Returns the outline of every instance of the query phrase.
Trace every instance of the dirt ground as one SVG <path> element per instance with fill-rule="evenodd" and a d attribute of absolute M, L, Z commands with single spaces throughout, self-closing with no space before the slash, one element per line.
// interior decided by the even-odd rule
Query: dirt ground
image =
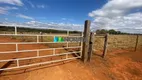
<path fill-rule="evenodd" d="M 107 53 L 107 55 L 104 60 L 101 56 L 101 52 L 99 51 L 93 54 L 91 62 L 84 63 L 79 59 L 61 62 L 56 63 L 52 64 L 43 65 L 31 67 L 18 69 L 5 71 L 0 74 L 0 80 L 142 80 L 142 50 L 136 52 L 128 50 L 114 50 L 112 51 Z M 23 53 L 17 54 L 16 52 L 16 55 L 9 54 L 9 57 L 6 53 L 6 55 L 0 55 L 0 60 L 5 59 L 14 58 L 28 57 L 36 55 L 36 53 L 32 52 L 28 53 Z M 47 47 L 47 46 L 39 44 L 40 45 L 21 45 L 21 50 L 24 49 L 30 49 L 43 48 Z M 0 45 L 0 51 L 4 51 L 15 50 L 15 45 L 7 46 L 9 45 Z M 0 38 L 1 43 L 2 42 L 9 41 L 15 41 L 15 40 L 8 38 Z M 47 55 L 47 51 L 45 51 L 40 54 L 44 55 Z M 48 51 L 48 54 L 52 53 L 52 51 Z M 44 59 L 43 61 L 47 60 L 48 59 Z M 63 57 L 59 57 L 57 58 L 61 58 Z"/>
<path fill-rule="evenodd" d="M 108 80 L 142 80 L 142 68 L 141 70 L 142 66 L 142 51 L 138 51 L 136 52 L 128 50 L 115 50 L 111 52 L 108 52 L 108 53 L 105 59 L 100 58 L 102 57 L 97 57 L 101 55 L 99 54 L 95 54 L 92 59 L 91 63 L 89 63 L 92 68 L 94 68 L 94 71 L 92 72 L 96 72 L 96 75 L 100 76 L 99 80 L 105 80 L 103 79 Z M 101 77 L 103 76 L 104 78 Z"/>

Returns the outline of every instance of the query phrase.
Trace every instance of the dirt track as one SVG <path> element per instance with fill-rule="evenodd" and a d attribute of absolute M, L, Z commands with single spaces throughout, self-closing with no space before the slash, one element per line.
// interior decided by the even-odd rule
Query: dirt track
<path fill-rule="evenodd" d="M 106 58 L 104 59 L 103 60 L 100 56 L 100 52 L 97 52 L 97 53 L 93 55 L 92 60 L 90 63 L 85 63 L 87 64 L 82 63 L 80 60 L 68 61 L 48 65 L 44 65 L 27 68 L 25 68 L 14 70 L 7 71 L 0 74 L 0 80 L 142 80 L 142 51 L 135 52 L 131 51 L 121 50 L 114 50 L 113 52 L 109 52 Z M 43 45 L 38 45 L 36 46 L 30 45 L 31 48 L 38 48 L 39 46 L 42 48 L 46 47 Z M 3 55 L 0 56 L 1 59 L 6 58 L 12 58 L 11 56 Z M 5 47 L 4 46 L 0 46 L 0 50 L 4 50 L 4 47 L 6 51 L 7 47 L 8 48 L 5 44 Z M 16 58 L 18 54 L 20 56 L 17 57 L 22 57 L 25 55 L 24 57 L 27 56 L 25 57 L 29 56 L 29 54 L 27 55 L 23 54 L 22 56 L 17 53 Z M 2 39 L 0 39 L 1 40 L 5 41 L 8 39 L 8 41 L 12 39 L 5 38 Z M 15 49 L 14 47 L 10 47 L 10 49 Z M 29 48 L 27 47 L 22 47 L 27 49 Z M 30 56 L 32 56 L 31 54 L 33 53 L 31 53 L 30 52 Z M 44 55 L 44 53 L 48 54 L 45 52 L 43 52 Z M 34 52 L 33 55 L 35 55 Z"/>

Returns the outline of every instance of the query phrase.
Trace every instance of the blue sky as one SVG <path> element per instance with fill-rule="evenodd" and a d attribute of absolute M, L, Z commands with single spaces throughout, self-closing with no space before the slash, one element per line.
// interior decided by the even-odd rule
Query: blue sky
<path fill-rule="evenodd" d="M 6 24 L 13 25 L 11 24 L 18 25 L 34 27 L 54 28 L 62 29 L 79 30 L 83 30 L 84 21 L 87 20 L 91 20 L 91 29 L 92 31 L 96 31 L 98 29 L 108 29 L 106 30 L 113 29 L 118 30 L 123 32 L 136 33 L 142 33 L 142 0 L 0 0 L 0 24 Z"/>
<path fill-rule="evenodd" d="M 78 24 L 83 24 L 86 19 L 92 19 L 92 18 L 88 16 L 88 13 L 95 9 L 100 8 L 105 2 L 106 4 L 106 0 L 100 0 L 102 1 L 94 0 L 22 0 L 20 1 L 24 4 L 21 6 L 17 5 L 13 5 L 5 3 L 0 3 L 1 7 L 9 6 L 10 7 L 16 7 L 19 9 L 13 10 L 9 10 L 5 16 L 5 14 L 1 15 L 3 14 L 0 15 L 1 20 L 5 20 L 3 19 L 8 18 L 9 21 L 23 22 L 33 20 L 31 19 L 27 19 L 19 17 L 14 17 L 19 14 L 20 14 L 34 18 L 32 19 L 34 20 L 44 22 L 64 22 Z"/>

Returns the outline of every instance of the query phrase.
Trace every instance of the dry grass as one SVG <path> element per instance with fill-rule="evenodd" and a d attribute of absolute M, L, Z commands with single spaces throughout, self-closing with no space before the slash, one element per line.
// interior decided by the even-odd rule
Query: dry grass
<path fill-rule="evenodd" d="M 134 49 L 136 42 L 136 35 L 109 35 L 108 44 L 108 50 L 110 50 L 110 51 L 114 49 L 130 49 L 134 50 Z M 94 49 L 99 50 L 103 50 L 104 42 L 104 38 L 101 38 L 95 37 Z M 22 36 L 17 37 L 13 36 L 10 38 L 15 39 L 17 39 L 21 41 L 22 42 L 36 42 L 37 38 L 36 40 L 36 37 L 31 37 L 29 36 L 25 37 L 27 36 L 21 37 Z M 46 37 L 40 37 L 39 40 L 41 42 L 53 42 L 53 36 L 47 36 L 49 37 L 44 36 Z M 55 47 L 66 46 L 66 44 L 62 44 L 58 43 L 59 44 L 45 44 L 48 45 L 50 47 Z M 141 49 L 142 47 L 142 35 L 140 35 L 139 38 L 138 46 L 140 46 L 137 48 Z M 24 34 L 38 34 L 40 33 L 25 32 L 21 33 Z M 71 43 L 70 46 L 75 45 L 75 46 L 80 44 L 78 43 Z M 65 35 L 67 34 L 53 33 L 51 34 L 58 35 Z M 15 32 L 0 32 L 0 33 L 4 33 L 8 34 L 13 33 Z M 75 35 L 79 36 L 81 34 L 69 34 L 71 35 Z M 42 33 L 45 34 L 47 33 Z M 19 35 L 19 32 L 18 33 Z"/>
<path fill-rule="evenodd" d="M 136 35 L 109 35 L 108 44 L 108 50 L 119 49 L 133 49 L 133 51 L 136 44 Z M 94 48 L 98 50 L 103 50 L 104 42 L 104 38 L 100 38 L 96 37 L 95 38 Z M 141 49 L 142 47 L 142 36 L 139 36 L 138 48 Z"/>

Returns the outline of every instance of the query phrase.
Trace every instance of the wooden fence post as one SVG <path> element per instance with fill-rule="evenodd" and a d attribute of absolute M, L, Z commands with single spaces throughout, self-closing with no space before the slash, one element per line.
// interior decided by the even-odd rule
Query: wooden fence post
<path fill-rule="evenodd" d="M 107 33 L 105 37 L 104 46 L 103 54 L 102 57 L 104 58 L 106 56 L 107 52 L 108 40 L 108 38 L 109 34 Z"/>
<path fill-rule="evenodd" d="M 89 63 L 91 60 L 92 54 L 94 41 L 94 33 L 92 31 L 90 34 L 90 39 L 89 43 L 90 41 L 89 46 L 88 59 Z"/>
<path fill-rule="evenodd" d="M 84 37 L 83 35 L 84 39 L 83 42 L 82 55 L 82 59 L 85 63 L 88 59 L 88 55 L 89 43 L 90 30 L 90 26 L 91 22 L 92 21 L 86 20 L 84 26 Z"/>
<path fill-rule="evenodd" d="M 40 36 L 40 43 L 41 42 L 43 42 L 43 36 Z M 41 32 L 40 32 L 40 35 L 44 34 Z"/>
<path fill-rule="evenodd" d="M 137 51 L 138 44 L 139 36 L 140 35 L 137 35 L 136 40 L 135 51 Z"/>
<path fill-rule="evenodd" d="M 82 42 L 80 40 L 79 46 L 81 46 Z M 82 36 L 83 35 L 81 31 L 80 36 Z"/>

